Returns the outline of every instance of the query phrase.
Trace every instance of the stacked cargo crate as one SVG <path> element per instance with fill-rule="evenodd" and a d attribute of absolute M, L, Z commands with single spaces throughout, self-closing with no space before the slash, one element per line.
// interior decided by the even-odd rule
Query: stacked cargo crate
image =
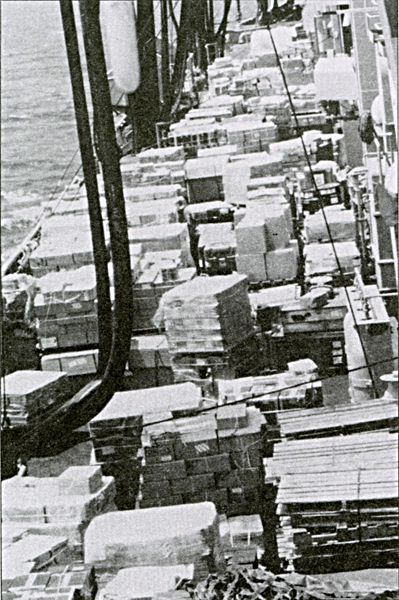
<path fill-rule="evenodd" d="M 224 514 L 220 518 L 219 531 L 226 559 L 231 559 L 234 564 L 240 567 L 246 566 L 251 568 L 254 562 L 258 561 L 262 558 L 265 549 L 264 532 L 261 517 L 256 515 L 243 515 L 227 518 Z"/>
<path fill-rule="evenodd" d="M 198 225 L 197 229 L 199 237 L 198 246 L 200 267 L 202 271 L 210 275 L 221 275 L 230 274 L 236 270 L 236 242 L 233 223 L 215 223 Z"/>
<path fill-rule="evenodd" d="M 141 507 L 145 507 L 192 503 L 203 501 L 212 501 L 220 514 L 235 515 L 260 513 L 262 509 L 263 472 L 262 467 L 262 428 L 265 420 L 257 408 L 241 406 L 220 406 L 213 415 L 205 414 L 171 422 L 151 425 L 145 428 L 142 439 L 144 459 L 139 503 Z"/>
<path fill-rule="evenodd" d="M 94 448 L 95 460 L 101 464 L 104 473 L 115 477 L 117 492 L 116 503 L 119 509 L 126 508 L 134 508 L 138 491 L 141 463 L 138 452 L 141 447 L 141 438 L 143 422 L 154 418 L 154 414 L 167 412 L 171 417 L 193 414 L 200 408 L 202 403 L 200 391 L 194 384 L 188 383 L 180 385 L 174 385 L 115 393 L 108 405 L 95 417 L 90 422 L 89 426 Z"/>
<path fill-rule="evenodd" d="M 40 293 L 36 294 L 34 301 L 34 314 L 36 318 L 36 327 L 40 345 L 42 350 L 59 349 L 66 349 L 74 347 L 96 345 L 98 341 L 97 312 L 96 303 L 96 283 L 94 266 L 89 265 L 75 270 L 49 273 L 38 280 L 37 286 Z"/>
<path fill-rule="evenodd" d="M 291 240 L 292 230 L 291 214 L 289 204 L 285 202 L 283 196 L 269 197 L 266 191 L 259 189 L 256 193 L 256 200 L 251 200 L 245 216 L 237 225 L 235 230 L 237 242 L 237 271 L 246 274 L 251 282 L 274 282 L 291 281 L 296 278 L 298 266 L 298 252 L 296 240 Z M 248 192 L 253 196 L 256 192 Z"/>
<path fill-rule="evenodd" d="M 182 377 L 184 381 L 186 369 L 218 369 L 217 365 L 234 372 L 238 368 L 251 371 L 259 366 L 259 354 L 253 327 L 251 312 L 247 289 L 247 279 L 244 275 L 232 274 L 232 275 L 209 277 L 200 277 L 174 288 L 163 296 L 158 314 L 159 322 L 164 324 L 170 352 L 173 369 L 177 378 Z"/>
<path fill-rule="evenodd" d="M 5 376 L 3 392 L 4 397 L 3 416 L 7 418 L 11 427 L 17 427 L 27 425 L 33 425 L 45 416 L 48 411 L 60 406 L 68 397 L 68 379 L 65 372 L 16 371 Z"/>

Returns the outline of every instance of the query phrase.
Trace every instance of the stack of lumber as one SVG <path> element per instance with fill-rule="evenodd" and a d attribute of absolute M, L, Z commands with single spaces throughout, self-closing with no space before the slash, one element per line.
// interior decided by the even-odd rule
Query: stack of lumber
<path fill-rule="evenodd" d="M 199 277 L 176 287 L 164 294 L 160 305 L 159 318 L 164 323 L 170 351 L 173 353 L 224 352 L 228 351 L 253 334 L 253 329 L 250 306 L 247 289 L 247 280 L 245 276 L 236 274 L 211 277 Z"/>
<path fill-rule="evenodd" d="M 58 477 L 15 477 L 2 482 L 3 512 L 3 522 L 24 524 L 31 533 L 39 534 L 44 536 L 53 535 L 61 535 L 65 537 L 69 547 L 77 556 L 81 556 L 84 531 L 95 516 L 114 509 L 115 485 L 113 477 L 103 477 L 99 466 L 74 466 L 67 469 Z"/>
<path fill-rule="evenodd" d="M 288 363 L 288 371 L 273 375 L 238 378 L 233 380 L 223 379 L 217 380 L 218 388 L 219 402 L 226 404 L 243 400 L 248 405 L 254 405 L 264 412 L 272 411 L 276 409 L 283 411 L 295 408 L 314 407 L 322 406 L 323 396 L 321 382 L 313 380 L 317 378 L 317 365 L 309 359 L 304 359 Z"/>
<path fill-rule="evenodd" d="M 209 502 L 195 504 L 115 512 L 100 516 L 93 520 L 86 531 L 84 554 L 85 564 L 95 565 L 96 570 L 116 571 L 123 568 L 151 566 L 194 565 L 193 579 L 197 581 L 222 568 L 224 563 L 218 526 L 218 516 L 214 505 Z"/>
<path fill-rule="evenodd" d="M 253 407 L 247 409 L 244 405 L 219 407 L 215 414 L 201 415 L 166 423 L 150 425 L 144 429 L 142 441 L 144 457 L 139 502 L 141 507 L 161 506 L 175 504 L 184 504 L 205 501 L 212 501 L 220 514 L 234 515 L 260 513 L 262 506 L 263 474 L 262 469 L 262 430 L 264 419 L 259 410 Z"/>
<path fill-rule="evenodd" d="M 228 518 L 224 515 L 221 515 L 219 529 L 223 548 L 226 558 L 231 558 L 234 565 L 251 567 L 256 558 L 259 561 L 264 553 L 264 531 L 260 515 L 254 514 L 252 515 L 242 515 Z"/>
<path fill-rule="evenodd" d="M 25 600 L 32 598 L 41 596 L 48 599 L 53 598 L 61 599 L 61 595 L 69 598 L 71 593 L 76 600 L 94 600 L 97 587 L 94 569 L 77 562 L 67 565 L 51 566 L 44 571 L 39 573 L 32 573 L 13 579 L 7 586 L 8 591 L 13 594 L 18 598 L 22 597 Z"/>
<path fill-rule="evenodd" d="M 103 587 L 101 591 L 102 596 L 108 600 L 137 600 L 143 598 L 150 600 L 190 600 L 190 594 L 182 590 L 176 591 L 183 581 L 191 582 L 194 577 L 194 565 L 180 564 L 182 565 L 134 567 L 121 569 L 116 576 Z"/>
<path fill-rule="evenodd" d="M 174 416 L 180 416 L 194 413 L 200 409 L 202 403 L 200 390 L 193 383 L 185 383 L 116 393 L 104 409 L 90 421 L 89 426 L 91 436 L 93 443 L 96 462 L 101 464 L 104 473 L 115 478 L 117 492 L 116 503 L 119 508 L 134 508 L 139 485 L 141 461 L 138 452 L 141 447 L 141 438 L 143 423 L 143 417 L 166 412 Z"/>
<path fill-rule="evenodd" d="M 42 350 L 55 349 L 65 349 L 80 346 L 98 344 L 98 339 L 96 282 L 94 266 L 88 265 L 73 271 L 65 271 L 49 273 L 37 281 L 39 293 L 35 295 L 33 312 L 36 318 L 36 328 L 39 341 Z"/>
<path fill-rule="evenodd" d="M 3 381 L 4 409 L 12 427 L 31 425 L 38 423 L 40 419 L 44 417 L 48 411 L 60 406 L 68 397 L 68 381 L 66 372 L 47 372 L 22 370 L 14 372 L 5 376 Z"/>
<path fill-rule="evenodd" d="M 335 205 L 331 206 L 327 206 L 324 210 L 331 234 L 335 242 L 353 241 L 356 237 L 356 227 L 354 214 L 352 210 L 347 210 L 341 205 Z M 321 211 L 315 213 L 306 215 L 304 222 L 304 235 L 306 243 L 319 242 L 329 242 L 325 221 Z"/>
<path fill-rule="evenodd" d="M 205 272 L 210 275 L 221 275 L 230 274 L 236 270 L 236 239 L 232 223 L 217 223 L 198 225 L 197 229 L 199 237 L 198 247 L 200 258 L 200 265 L 202 260 L 202 267 Z"/>
<path fill-rule="evenodd" d="M 56 535 L 40 535 L 28 534 L 17 540 L 9 543 L 2 543 L 2 583 L 6 589 L 15 578 L 26 576 L 30 573 L 45 569 L 54 564 L 67 564 L 70 558 L 67 545 L 67 540 L 64 536 Z"/>
<path fill-rule="evenodd" d="M 280 557 L 293 559 L 297 569 L 324 572 L 344 569 L 350 563 L 351 569 L 394 565 L 398 555 L 398 540 L 399 526 L 397 501 L 398 489 L 398 435 L 387 432 L 369 432 L 357 434 L 283 442 L 275 445 L 272 459 L 266 459 L 266 482 L 277 487 L 276 508 L 281 528 Z"/>
<path fill-rule="evenodd" d="M 278 414 L 278 423 L 281 439 L 290 440 L 346 434 L 365 431 L 370 431 L 398 427 L 398 406 L 394 399 L 379 399 L 362 404 L 352 404 L 337 406 L 333 408 L 327 408 L 312 410 L 285 411 Z"/>

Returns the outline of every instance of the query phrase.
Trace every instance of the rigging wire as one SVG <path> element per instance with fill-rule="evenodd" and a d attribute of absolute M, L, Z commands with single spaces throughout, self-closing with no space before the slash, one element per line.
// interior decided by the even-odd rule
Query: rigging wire
<path fill-rule="evenodd" d="M 357 320 L 355 312 L 345 281 L 344 273 L 337 251 L 328 220 L 326 215 L 322 196 L 315 177 L 307 148 L 301 132 L 296 110 L 294 105 L 285 74 L 281 61 L 269 23 L 267 23 L 266 27 L 268 31 L 279 70 L 281 74 L 283 82 L 298 135 L 300 139 L 304 155 L 310 174 L 312 182 L 316 195 L 318 205 L 321 212 L 331 246 L 340 276 L 349 308 L 356 332 L 358 336 L 365 362 L 365 367 L 367 368 L 373 388 L 374 395 L 377 399 L 378 394 L 374 375 L 371 369 L 365 346 Z"/>
<path fill-rule="evenodd" d="M 306 386 L 312 386 L 316 383 L 335 379 L 360 370 L 365 368 L 362 366 L 348 369 L 344 375 L 339 375 L 335 374 L 293 384 L 276 389 L 274 388 L 270 390 L 254 395 L 249 398 L 235 400 L 226 404 L 232 406 L 246 403 L 253 400 L 260 399 L 273 394 L 280 394 L 283 392 Z M 35 435 L 48 423 L 50 424 L 53 419 L 53 414 L 44 419 L 42 418 L 40 424 L 32 426 L 25 436 L 21 437 L 20 444 L 33 440 Z M 143 429 L 148 427 L 165 423 L 173 422 L 176 418 L 172 416 L 150 422 L 144 424 Z M 199 410 L 194 414 L 197 416 L 213 411 L 217 411 L 220 405 L 207 406 Z M 397 356 L 390 359 L 381 360 L 370 363 L 371 367 L 392 362 L 398 359 Z M 285 410 L 271 409 L 273 410 L 262 411 L 262 414 L 277 414 L 281 412 L 285 412 Z M 289 409 L 291 413 L 296 412 L 303 411 L 305 408 L 299 408 L 295 409 Z M 89 441 L 96 439 L 91 436 L 85 439 Z"/>

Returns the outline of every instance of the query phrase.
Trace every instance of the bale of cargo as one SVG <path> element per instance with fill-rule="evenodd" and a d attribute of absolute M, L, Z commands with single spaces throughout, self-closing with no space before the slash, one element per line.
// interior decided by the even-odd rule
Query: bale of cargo
<path fill-rule="evenodd" d="M 266 253 L 256 253 L 252 254 L 236 254 L 236 265 L 238 273 L 246 275 L 250 283 L 260 282 L 264 282 L 268 280 L 266 265 Z"/>
<path fill-rule="evenodd" d="M 214 506 L 210 501 L 191 505 L 144 509 L 137 511 L 122 511 L 100 516 L 93 520 L 85 533 L 84 552 L 85 563 L 108 569 L 147 566 L 167 566 L 185 564 L 193 564 L 195 573 L 198 578 L 206 577 L 209 573 L 219 570 L 224 565 L 218 528 L 218 516 Z"/>
<path fill-rule="evenodd" d="M 278 133 L 276 124 L 272 122 L 264 122 L 260 119 L 247 120 L 243 121 L 236 117 L 223 124 L 223 128 L 226 133 L 228 144 L 235 144 L 242 153 L 249 153 L 267 151 L 271 142 L 277 141 Z"/>
<path fill-rule="evenodd" d="M 297 277 L 298 267 L 297 254 L 295 248 L 290 247 L 288 248 L 281 248 L 267 252 L 266 257 L 266 268 L 268 281 L 292 281 Z"/>
<path fill-rule="evenodd" d="M 163 296 L 157 316 L 157 321 L 164 324 L 170 351 L 175 352 L 191 352 L 224 351 L 236 345 L 253 333 L 250 307 L 247 290 L 247 280 L 245 276 L 236 274 L 211 277 L 199 277 L 179 286 L 168 292 Z"/>
<path fill-rule="evenodd" d="M 129 227 L 137 227 L 155 225 L 163 225 L 173 223 L 177 223 L 179 219 L 179 213 L 183 208 L 185 204 L 183 197 L 175 196 L 177 197 L 167 198 L 152 201 L 151 199 L 144 202 L 128 202 L 126 205 L 126 214 Z"/>
<path fill-rule="evenodd" d="M 170 161 L 177 161 L 184 160 L 184 151 L 183 147 L 175 146 L 171 147 L 155 148 L 150 148 L 146 150 L 141 151 L 137 156 L 138 161 L 141 163 L 162 163 Z"/>
<path fill-rule="evenodd" d="M 76 556 L 81 556 L 83 538 L 83 534 L 89 523 L 95 516 L 111 510 L 115 510 L 115 485 L 113 477 L 103 477 L 99 466 L 76 466 L 69 468 L 58 477 L 28 477 L 22 478 L 16 477 L 2 482 L 3 508 L 3 522 L 24 524 L 29 531 L 43 535 L 64 535 L 67 539 L 69 549 L 74 552 Z"/>
<path fill-rule="evenodd" d="M 333 249 L 330 243 L 311 243 L 304 246 L 305 264 L 305 276 L 309 278 L 314 276 L 332 274 L 338 273 L 339 270 Z M 344 272 L 353 276 L 355 268 L 360 265 L 360 253 L 354 241 L 347 241 L 345 242 L 338 242 L 334 244 L 337 255 L 341 266 Z"/>
<path fill-rule="evenodd" d="M 324 212 L 334 242 L 338 242 L 353 241 L 356 237 L 356 224 L 354 215 L 352 211 L 344 209 L 342 205 L 326 206 Z M 307 243 L 320 242 L 329 242 L 329 237 L 325 221 L 321 210 L 315 213 L 306 215 L 304 223 L 305 236 Z"/>
<path fill-rule="evenodd" d="M 143 251 L 147 252 L 171 250 L 181 250 L 185 267 L 193 266 L 193 262 L 190 253 L 190 248 L 188 230 L 187 224 L 179 223 L 173 223 L 175 224 L 149 226 L 147 227 L 138 227 L 128 231 L 130 244 L 142 244 Z"/>
<path fill-rule="evenodd" d="M 25 370 L 23 371 L 18 371 L 5 375 L 4 382 L 4 399 L 5 407 L 11 426 L 15 427 L 30 424 L 38 421 L 46 412 L 59 406 L 68 398 L 68 381 L 66 372 L 51 372 L 31 371 Z"/>
<path fill-rule="evenodd" d="M 148 200 L 158 200 L 168 198 L 173 198 L 182 194 L 183 190 L 181 186 L 177 184 L 169 184 L 164 185 L 147 185 L 142 187 L 124 188 L 124 196 L 126 201 L 133 202 L 144 202 Z"/>

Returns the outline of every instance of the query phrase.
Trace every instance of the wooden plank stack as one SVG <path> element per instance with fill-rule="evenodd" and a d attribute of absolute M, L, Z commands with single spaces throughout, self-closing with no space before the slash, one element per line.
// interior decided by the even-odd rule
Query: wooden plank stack
<path fill-rule="evenodd" d="M 338 406 L 332 408 L 312 409 L 280 412 L 277 417 L 279 433 L 282 439 L 289 440 L 311 438 L 338 435 L 393 428 L 398 427 L 398 403 L 393 399 L 379 399 L 362 404 L 355 405 L 351 404 Z"/>
<path fill-rule="evenodd" d="M 47 372 L 24 370 L 14 372 L 5 376 L 3 383 L 4 387 L 3 389 L 6 414 L 12 427 L 16 427 L 35 424 L 50 410 L 60 406 L 68 398 L 68 381 L 66 372 Z"/>
<path fill-rule="evenodd" d="M 119 509 L 135 507 L 139 484 L 141 462 L 138 452 L 141 447 L 141 438 L 144 416 L 154 419 L 154 414 L 167 413 L 173 416 L 180 416 L 194 413 L 202 406 L 201 391 L 192 383 L 181 384 L 115 393 L 112 399 L 103 410 L 90 421 L 89 428 L 93 443 L 96 461 L 102 465 L 103 472 L 115 478 L 117 492 L 116 503 Z"/>
<path fill-rule="evenodd" d="M 86 566 L 81 563 L 72 563 L 66 566 L 64 565 L 55 565 L 39 573 L 32 573 L 13 579 L 7 586 L 9 592 L 15 595 L 16 598 L 22 598 L 26 600 L 36 598 L 40 596 L 47 599 L 54 598 L 61 600 L 61 597 L 69 598 L 72 591 L 74 600 L 94 600 L 96 592 L 96 580 L 94 569 Z"/>
<path fill-rule="evenodd" d="M 215 415 L 205 414 L 162 424 L 146 427 L 142 440 L 144 458 L 139 502 L 141 507 L 161 506 L 173 504 L 182 504 L 209 501 L 213 502 L 220 514 L 234 515 L 260 513 L 262 506 L 262 430 L 264 419 L 259 411 L 252 407 L 247 409 L 245 405 L 235 406 L 227 406 L 218 407 Z"/>
<path fill-rule="evenodd" d="M 273 459 L 266 459 L 266 481 L 277 486 L 276 512 L 279 517 L 281 530 L 280 545 L 280 557 L 293 560 L 297 570 L 302 571 L 324 572 L 344 570 L 349 563 L 352 569 L 394 566 L 399 554 L 399 516 L 397 503 L 398 489 L 398 435 L 384 431 L 285 442 L 275 445 Z"/>

